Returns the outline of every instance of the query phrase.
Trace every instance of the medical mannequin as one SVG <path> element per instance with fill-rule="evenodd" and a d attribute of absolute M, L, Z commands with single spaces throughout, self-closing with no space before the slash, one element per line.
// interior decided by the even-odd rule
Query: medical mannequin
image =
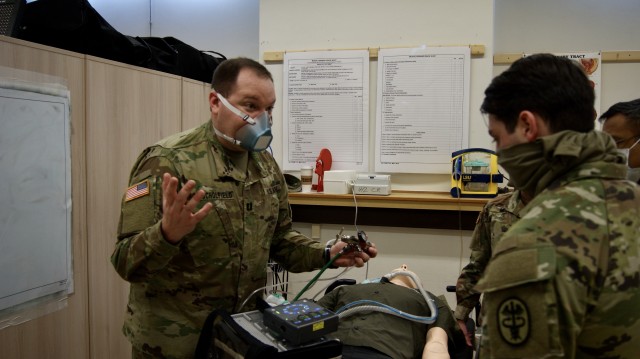
<path fill-rule="evenodd" d="M 428 297 L 435 302 L 432 306 L 437 309 L 438 315 L 433 324 L 428 324 L 417 322 L 386 313 L 377 312 L 373 310 L 360 312 L 341 318 L 338 330 L 333 335 L 343 342 L 343 359 L 376 358 L 408 358 L 439 359 L 450 358 L 449 351 L 458 355 L 457 351 L 466 349 L 464 338 L 444 298 L 438 298 L 429 293 Z M 400 274 L 392 275 L 397 272 L 407 272 L 418 278 L 405 264 L 391 271 L 391 275 L 358 284 L 338 287 L 319 300 L 317 303 L 335 312 L 346 305 L 362 301 L 375 301 L 411 315 L 426 318 L 433 316 L 427 302 L 410 276 Z"/>
<path fill-rule="evenodd" d="M 437 326 L 433 326 L 427 330 L 426 342 L 422 356 L 422 359 L 449 359 L 450 357 L 448 350 L 448 336 L 445 330 Z M 398 275 L 389 280 L 391 283 L 413 289 L 417 289 L 417 286 L 410 277 L 406 276 Z M 414 272 L 408 271 L 408 265 L 404 264 L 398 268 L 393 270 L 392 272 L 404 271 L 413 273 Z"/>
<path fill-rule="evenodd" d="M 439 327 L 433 326 L 427 332 L 426 342 L 423 353 L 422 359 L 449 359 L 450 357 L 448 350 L 448 336 L 446 331 Z M 417 286 L 410 277 L 398 275 L 389 280 L 391 283 L 413 289 L 417 289 Z M 404 271 L 410 272 L 406 264 L 404 264 L 391 272 Z"/>

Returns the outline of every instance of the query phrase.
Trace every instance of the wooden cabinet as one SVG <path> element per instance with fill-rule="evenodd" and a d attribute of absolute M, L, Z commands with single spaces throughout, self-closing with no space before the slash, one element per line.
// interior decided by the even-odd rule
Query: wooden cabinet
<path fill-rule="evenodd" d="M 90 304 L 89 309 L 91 358 L 127 358 L 131 352 L 131 347 L 121 331 L 128 295 L 128 283 L 118 276 L 109 261 L 116 239 L 116 232 L 119 219 L 121 199 L 127 187 L 130 169 L 139 154 L 144 148 L 169 135 L 181 131 L 181 77 L 160 73 L 94 57 L 87 56 L 86 63 L 87 86 L 86 90 L 87 188 L 87 229 L 90 234 L 88 247 Z"/>
<path fill-rule="evenodd" d="M 126 188 L 130 169 L 142 149 L 171 134 L 199 125 L 209 118 L 208 103 L 209 85 L 181 77 L 6 37 L 0 37 L 0 77 L 19 73 L 36 82 L 61 81 L 71 91 L 72 205 L 73 266 L 75 289 L 65 308 L 32 320 L 0 330 L 0 358 L 58 358 L 63 359 L 112 358 L 125 359 L 131 356 L 131 347 L 121 331 L 128 295 L 128 284 L 117 275 L 110 262 L 110 256 L 114 248 L 120 209 L 120 202 Z"/>
<path fill-rule="evenodd" d="M 196 127 L 210 119 L 210 111 L 208 101 L 211 85 L 207 83 L 203 83 L 198 81 L 183 78 L 182 83 L 182 129 L 184 130 Z"/>
<path fill-rule="evenodd" d="M 72 207 L 72 229 L 74 292 L 69 298 L 64 308 L 23 323 L 0 330 L 0 358 L 89 358 L 88 340 L 89 332 L 89 323 L 87 314 L 89 303 L 88 268 L 87 257 L 86 192 L 85 115 L 84 117 L 85 79 L 84 55 L 74 53 L 4 37 L 0 37 L 0 64 L 3 68 L 0 77 L 11 77 L 15 76 L 35 82 L 61 82 L 67 86 L 71 95 L 71 129 Z"/>

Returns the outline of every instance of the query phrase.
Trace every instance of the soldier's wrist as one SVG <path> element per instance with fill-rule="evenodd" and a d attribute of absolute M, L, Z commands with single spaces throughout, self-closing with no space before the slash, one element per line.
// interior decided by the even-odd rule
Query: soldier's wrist
<path fill-rule="evenodd" d="M 327 244 L 324 250 L 323 257 L 325 265 L 331 261 L 331 245 L 329 244 Z M 330 264 L 332 265 L 328 268 L 334 268 L 332 269 L 339 268 L 333 264 Z"/>
<path fill-rule="evenodd" d="M 181 238 L 177 240 L 170 239 L 166 232 L 164 228 L 163 222 L 161 222 L 160 229 L 160 233 L 164 240 L 168 243 L 174 245 L 178 244 L 181 240 Z"/>
<path fill-rule="evenodd" d="M 459 305 L 455 307 L 454 316 L 455 319 L 465 321 L 469 316 L 472 309 Z"/>

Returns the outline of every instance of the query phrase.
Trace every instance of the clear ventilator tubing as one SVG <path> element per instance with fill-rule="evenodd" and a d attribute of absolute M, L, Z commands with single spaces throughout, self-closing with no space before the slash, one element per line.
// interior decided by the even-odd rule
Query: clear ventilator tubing
<path fill-rule="evenodd" d="M 426 324 L 431 324 L 436 321 L 438 314 L 438 310 L 435 304 L 435 302 L 422 287 L 421 283 L 414 273 L 406 271 L 399 271 L 385 275 L 389 280 L 398 275 L 409 276 L 417 286 L 419 291 L 423 295 L 431 313 L 431 317 L 424 317 L 406 313 L 382 303 L 368 300 L 362 300 L 353 302 L 346 305 L 336 311 L 341 319 L 362 311 L 377 311 L 397 316 L 406 319 Z"/>

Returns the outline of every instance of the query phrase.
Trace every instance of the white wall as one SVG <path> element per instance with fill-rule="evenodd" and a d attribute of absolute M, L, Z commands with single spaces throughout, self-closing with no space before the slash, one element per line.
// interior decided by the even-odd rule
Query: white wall
<path fill-rule="evenodd" d="M 567 52 L 581 50 L 616 50 L 631 49 L 638 50 L 640 46 L 637 37 L 640 26 L 637 20 L 640 13 L 640 0 L 610 0 L 606 1 L 590 0 L 495 0 L 495 52 L 509 52 L 519 49 L 525 49 L 532 52 Z"/>
<path fill-rule="evenodd" d="M 262 0 L 260 12 L 260 55 L 267 51 L 291 51 L 323 49 L 375 48 L 430 45 L 453 45 L 480 44 L 485 46 L 486 56 L 471 59 L 471 86 L 470 109 L 478 109 L 482 100 L 482 92 L 492 78 L 493 27 L 493 2 L 489 0 L 467 0 L 454 2 L 442 0 L 397 0 L 392 2 L 385 0 L 328 0 L 320 2 L 309 0 Z M 448 192 L 450 188 L 450 176 L 446 174 L 430 175 L 392 174 L 393 190 L 427 190 Z M 482 117 L 478 111 L 472 110 L 470 114 L 470 147 L 490 147 L 491 143 Z M 375 142 L 375 129 L 377 70 L 377 61 L 370 61 L 370 144 Z M 267 64 L 274 77 L 277 94 L 282 92 L 282 63 Z M 274 110 L 274 133 L 282 133 L 282 103 L 278 102 Z M 276 159 L 282 161 L 282 138 L 272 144 Z M 370 146 L 369 158 L 373 161 L 375 146 Z"/>
<path fill-rule="evenodd" d="M 432 45 L 483 44 L 486 49 L 486 56 L 471 59 L 471 108 L 476 110 L 480 106 L 482 92 L 492 78 L 493 28 L 493 2 L 489 0 L 462 0 L 454 2 L 446 0 L 327 0 L 320 2 L 308 0 L 261 0 L 260 17 L 260 55 L 267 51 L 366 48 Z M 462 265 L 468 263 L 469 231 L 458 231 L 360 226 L 380 249 L 380 256 L 369 263 L 369 277 L 380 276 L 405 263 L 419 274 L 427 289 L 442 295 L 446 286 L 454 284 Z M 393 174 L 394 189 L 412 189 L 449 191 L 449 175 L 421 175 Z M 471 110 L 470 145 L 474 147 L 488 147 L 490 143 L 482 117 L 478 111 Z M 375 121 L 377 61 L 370 61 L 370 127 L 375 130 Z M 282 63 L 267 64 L 274 77 L 277 94 L 282 92 Z M 341 227 L 323 224 L 320 237 L 323 242 L 335 237 Z M 282 133 L 282 103 L 277 103 L 274 112 L 275 134 Z M 362 280 L 366 274 L 364 269 L 354 269 L 346 276 Z M 282 145 L 276 140 L 273 145 L 275 159 L 282 160 Z M 310 225 L 297 223 L 295 227 L 306 234 L 311 235 Z M 289 277 L 296 280 L 311 278 L 308 274 L 293 275 Z M 455 294 L 446 295 L 451 306 L 455 305 Z M 345 226 L 345 233 L 355 234 L 354 226 Z M 295 294 L 303 285 L 295 284 L 292 289 Z M 308 295 L 314 295 L 316 290 L 311 289 Z M 371 131 L 370 141 L 375 141 Z"/>
<path fill-rule="evenodd" d="M 495 53 L 598 51 L 609 51 L 640 50 L 640 42 L 638 38 L 640 31 L 640 0 L 610 0 L 606 1 L 590 0 L 495 0 Z M 616 102 L 640 98 L 640 63 L 602 63 L 601 113 Z M 496 73 L 502 72 L 508 66 L 496 66 Z"/>

